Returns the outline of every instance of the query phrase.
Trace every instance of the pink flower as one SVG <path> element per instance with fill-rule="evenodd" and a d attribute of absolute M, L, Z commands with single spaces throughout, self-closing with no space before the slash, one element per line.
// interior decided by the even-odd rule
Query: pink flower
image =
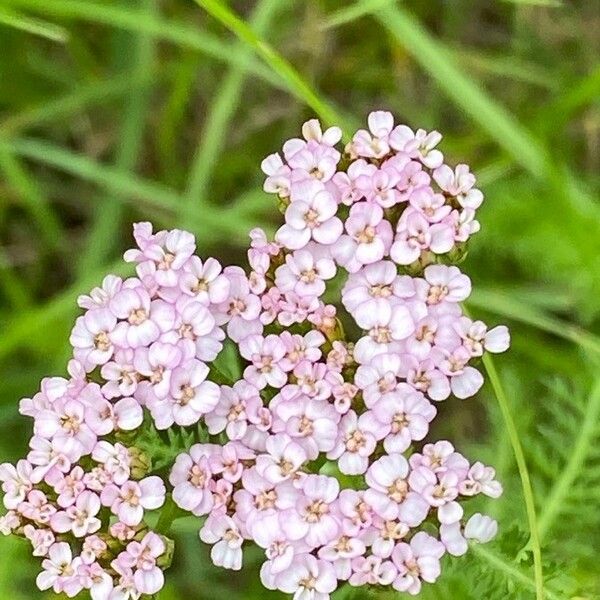
<path fill-rule="evenodd" d="M 393 587 L 399 591 L 405 591 L 412 595 L 418 594 L 421 588 L 421 581 L 432 583 L 439 577 L 441 570 L 439 559 L 444 555 L 444 545 L 424 532 L 418 532 L 409 543 L 399 543 L 395 548 L 392 555 L 392 560 L 398 571 L 398 575 L 393 582 Z"/>
<path fill-rule="evenodd" d="M 430 505 L 421 495 L 410 490 L 408 482 L 409 467 L 405 458 L 400 454 L 384 455 L 370 466 L 365 478 L 369 487 L 365 492 L 365 501 L 372 506 L 376 513 L 385 520 L 392 520 L 398 518 L 404 523 L 411 527 L 417 526 L 425 520 L 429 511 Z"/>
<path fill-rule="evenodd" d="M 33 467 L 27 460 L 18 460 L 16 467 L 9 463 L 4 463 L 0 465 L 0 480 L 2 483 L 2 489 L 5 493 L 3 500 L 4 505 L 7 509 L 12 510 L 16 509 L 20 503 L 24 501 L 28 493 L 33 487 L 31 478 L 33 473 Z"/>
<path fill-rule="evenodd" d="M 51 410 L 43 410 L 36 417 L 34 428 L 34 433 L 39 436 L 53 440 L 57 443 L 57 450 L 66 454 L 76 450 L 82 454 L 90 453 L 96 441 L 97 437 L 85 420 L 85 405 L 77 400 L 61 399 L 54 403 Z"/>
<path fill-rule="evenodd" d="M 377 355 L 394 351 L 398 347 L 396 343 L 406 338 L 414 331 L 415 327 L 410 311 L 403 305 L 392 307 L 386 304 L 378 313 L 368 312 L 364 310 L 357 310 L 355 317 L 357 324 L 367 333 L 355 345 L 354 357 L 359 364 L 369 363 Z"/>
<path fill-rule="evenodd" d="M 503 490 L 501 484 L 495 480 L 495 470 L 491 467 L 487 467 L 478 461 L 471 466 L 465 480 L 460 482 L 459 487 L 460 494 L 468 496 L 472 496 L 481 493 L 492 498 L 497 498 L 502 494 Z"/>
<path fill-rule="evenodd" d="M 457 398 L 464 399 L 475 395 L 483 385 L 483 376 L 478 370 L 472 367 L 467 364 L 471 358 L 470 353 L 462 346 L 460 346 L 452 352 L 445 350 L 439 351 L 443 357 L 439 362 L 439 368 L 443 374 L 450 378 L 450 385 L 453 393 Z"/>
<path fill-rule="evenodd" d="M 349 148 L 351 155 L 378 159 L 382 158 L 390 152 L 389 137 L 394 127 L 394 122 L 392 114 L 386 111 L 373 111 L 368 116 L 368 123 L 369 131 L 365 130 L 360 130 L 355 133 Z"/>
<path fill-rule="evenodd" d="M 284 593 L 293 594 L 296 599 L 328 600 L 331 593 L 337 588 L 337 582 L 333 566 L 327 561 L 317 559 L 308 553 L 295 557 L 290 567 L 275 577 L 275 586 Z"/>
<path fill-rule="evenodd" d="M 349 580 L 350 585 L 356 586 L 369 585 L 390 585 L 396 577 L 398 572 L 391 561 L 386 561 L 377 556 L 373 555 L 368 557 L 359 556 L 352 560 L 352 565 L 353 573 Z"/>
<path fill-rule="evenodd" d="M 151 301 L 149 293 L 142 286 L 133 288 L 124 288 L 111 300 L 110 307 L 114 315 L 121 319 L 111 334 L 111 339 L 114 343 L 123 348 L 129 347 L 136 348 L 148 345 L 159 338 L 161 331 L 165 331 L 171 327 L 175 317 L 173 307 L 169 304 L 160 300 Z"/>
<path fill-rule="evenodd" d="M 285 355 L 278 363 L 285 372 L 291 371 L 303 361 L 307 360 L 312 363 L 318 361 L 323 353 L 320 348 L 325 342 L 325 338 L 321 332 L 311 330 L 305 335 L 292 334 L 287 331 L 282 332 L 279 337 L 285 347 L 286 351 Z"/>
<path fill-rule="evenodd" d="M 472 321 L 466 317 L 461 317 L 459 321 L 455 324 L 455 329 L 463 341 L 463 344 L 472 356 L 482 356 L 484 350 L 494 353 L 500 353 L 506 351 L 510 344 L 510 335 L 506 326 L 498 326 L 488 331 L 487 326 L 481 321 Z"/>
<path fill-rule="evenodd" d="M 326 190 L 323 184 L 313 179 L 300 182 L 294 185 L 291 192 L 291 203 L 286 210 L 285 217 L 286 223 L 277 231 L 276 240 L 288 249 L 295 250 L 303 248 L 312 239 L 321 244 L 330 245 L 337 241 L 342 232 L 342 222 L 335 215 L 337 211 L 337 203 Z"/>
<path fill-rule="evenodd" d="M 336 446 L 327 454 L 327 458 L 337 459 L 340 470 L 343 474 L 354 475 L 365 473 L 368 467 L 370 457 L 373 453 L 380 434 L 379 430 L 383 429 L 382 425 L 375 421 L 370 422 L 362 417 L 358 418 L 355 412 L 351 410 L 340 421 Z"/>
<path fill-rule="evenodd" d="M 362 265 L 374 263 L 382 259 L 389 250 L 392 242 L 393 234 L 392 228 L 389 222 L 383 218 L 383 210 L 379 205 L 361 202 L 351 207 L 349 216 L 345 223 L 346 235 L 342 236 L 332 249 L 332 254 L 339 264 L 343 265 L 349 272 L 353 273 L 359 270 Z"/>
<path fill-rule="evenodd" d="M 124 254 L 124 258 L 127 262 L 150 263 L 157 283 L 162 286 L 171 287 L 177 285 L 178 277 L 178 272 L 192 255 L 195 249 L 195 242 L 194 237 L 191 233 L 175 229 L 167 232 L 160 232 L 152 237 L 152 226 L 147 223 L 139 223 L 133 231 L 141 250 L 129 250 Z"/>
<path fill-rule="evenodd" d="M 72 470 L 57 481 L 54 486 L 54 491 L 58 494 L 57 503 L 61 508 L 66 508 L 74 504 L 81 493 L 85 490 L 86 486 L 84 482 L 84 470 L 79 466 L 75 466 Z"/>
<path fill-rule="evenodd" d="M 218 304 L 226 300 L 228 296 L 230 287 L 230 283 L 226 276 L 222 273 L 222 268 L 219 262 L 213 258 L 209 258 L 203 263 L 201 259 L 196 256 L 192 256 L 186 264 L 185 271 L 181 276 L 179 284 L 180 289 L 185 293 L 194 297 L 204 305 L 214 304 Z"/>
<path fill-rule="evenodd" d="M 191 512 L 197 516 L 201 516 L 209 513 L 214 504 L 212 489 L 213 482 L 209 459 L 210 455 L 202 445 L 197 444 L 190 448 L 189 454 L 185 453 L 179 454 L 171 471 L 169 481 L 174 488 L 173 493 L 173 501 L 181 508 Z"/>
<path fill-rule="evenodd" d="M 0 533 L 5 536 L 8 536 L 21 526 L 21 520 L 17 512 L 13 511 L 9 511 L 0 517 Z M 24 530 L 28 527 L 33 527 L 30 525 L 26 525 Z"/>
<path fill-rule="evenodd" d="M 410 207 L 402 214 L 397 227 L 397 233 L 390 250 L 390 256 L 398 265 L 409 265 L 418 260 L 422 252 L 429 250 L 436 254 L 444 254 L 450 251 L 455 243 L 455 235 L 454 228 L 444 222 L 431 224 L 422 213 Z"/>
<path fill-rule="evenodd" d="M 372 412 L 373 417 L 384 426 L 384 448 L 389 454 L 396 453 L 402 453 L 408 449 L 413 440 L 420 441 L 426 436 L 429 430 L 429 424 L 433 419 L 437 412 L 434 406 L 424 398 L 422 394 L 413 390 L 407 391 L 405 384 L 401 384 L 403 389 L 385 394 L 374 406 Z"/>
<path fill-rule="evenodd" d="M 467 522 L 464 529 L 464 536 L 468 539 L 470 539 L 480 543 L 487 543 L 496 536 L 498 528 L 498 523 L 493 519 L 480 513 L 475 513 Z"/>
<path fill-rule="evenodd" d="M 443 301 L 448 302 L 462 302 L 470 295 L 471 289 L 471 284 L 470 280 L 466 275 L 462 274 L 458 268 L 454 266 L 436 265 L 429 265 L 424 272 L 424 280 L 417 280 L 416 282 L 419 296 L 430 305 L 436 305 Z"/>
<path fill-rule="evenodd" d="M 243 438 L 248 428 L 248 423 L 258 420 L 258 410 L 263 405 L 257 388 L 245 381 L 237 381 L 232 388 L 225 386 L 221 386 L 221 395 L 218 403 L 214 410 L 205 416 L 205 421 L 211 434 L 216 434 L 225 430 L 230 440 L 238 440 Z"/>
<path fill-rule="evenodd" d="M 74 504 L 70 506 L 64 511 L 60 511 L 53 515 L 50 522 L 51 526 L 56 532 L 61 533 L 72 532 L 75 537 L 81 538 L 99 531 L 102 522 L 96 517 L 101 507 L 100 499 L 96 494 L 90 491 L 83 491 L 77 498 Z"/>
<path fill-rule="evenodd" d="M 364 191 L 358 188 L 359 178 L 365 176 L 369 182 L 377 170 L 377 166 L 367 163 L 364 159 L 359 159 L 352 162 L 348 167 L 347 172 L 338 171 L 333 178 L 333 183 L 335 184 L 340 195 L 340 202 L 346 205 L 350 206 L 364 197 Z"/>
<path fill-rule="evenodd" d="M 42 566 L 44 570 L 39 574 L 36 580 L 36 584 L 40 590 L 44 591 L 52 588 L 55 593 L 64 593 L 71 598 L 81 591 L 83 587 L 79 582 L 78 571 L 81 561 L 79 557 L 73 558 L 71 550 L 68 544 L 64 542 L 52 544 L 48 552 L 48 557 L 43 561 Z"/>
<path fill-rule="evenodd" d="M 342 302 L 347 310 L 354 315 L 358 309 L 368 312 L 376 312 L 384 305 L 396 301 L 400 298 L 411 298 L 415 293 L 411 277 L 398 277 L 396 265 L 389 261 L 382 261 L 367 265 L 349 276 L 342 291 Z"/>
<path fill-rule="evenodd" d="M 57 510 L 55 506 L 51 503 L 46 495 L 40 490 L 34 489 L 28 493 L 26 500 L 17 506 L 17 511 L 24 517 L 37 523 L 47 525 L 55 514 Z"/>
<path fill-rule="evenodd" d="M 78 574 L 79 580 L 84 589 L 89 590 L 92 600 L 102 600 L 109 597 L 113 589 L 113 580 L 111 575 L 103 569 L 99 563 L 94 562 L 90 564 L 81 564 L 78 569 Z"/>
<path fill-rule="evenodd" d="M 127 448 L 118 442 L 113 445 L 106 441 L 102 440 L 97 443 L 94 448 L 92 454 L 92 459 L 103 465 L 105 471 L 116 485 L 123 485 L 130 477 L 131 457 Z"/>
<path fill-rule="evenodd" d="M 166 549 L 163 539 L 154 532 L 148 532 L 140 542 L 133 541 L 128 544 L 126 550 L 120 554 L 115 562 L 122 568 L 129 568 L 134 570 L 133 579 L 137 593 L 152 595 L 157 593 L 164 585 L 164 575 L 162 571 L 156 564 L 157 559 L 165 553 Z"/>
<path fill-rule="evenodd" d="M 409 482 L 412 489 L 421 494 L 430 505 L 438 508 L 437 515 L 441 524 L 449 524 L 459 521 L 463 514 L 463 508 L 456 500 L 458 495 L 459 477 L 456 472 L 452 471 L 436 474 L 426 467 L 421 466 L 412 471 L 409 478 Z"/>
<path fill-rule="evenodd" d="M 266 442 L 266 454 L 262 454 L 257 457 L 256 466 L 258 473 L 271 483 L 276 484 L 292 478 L 308 458 L 306 452 L 301 445 L 297 443 L 288 435 L 284 433 L 280 433 L 269 437 Z"/>
<path fill-rule="evenodd" d="M 303 540 L 312 548 L 324 545 L 333 540 L 339 533 L 339 523 L 331 513 L 333 507 L 332 505 L 338 497 L 340 489 L 338 481 L 334 478 L 320 475 L 309 475 L 302 482 L 302 494 L 298 499 L 295 508 L 287 511 L 282 521 L 282 528 L 290 540 Z"/>
<path fill-rule="evenodd" d="M 362 390 L 365 403 L 368 408 L 372 408 L 380 399 L 384 395 L 397 389 L 402 372 L 402 362 L 399 354 L 391 353 L 383 353 L 375 356 L 366 364 L 361 364 L 357 369 L 354 380 L 358 388 Z M 402 386 L 407 384 L 399 384 Z"/>
<path fill-rule="evenodd" d="M 91 371 L 98 365 L 102 365 L 109 361 L 113 354 L 114 348 L 111 336 L 115 328 L 117 321 L 116 317 L 106 308 L 91 309 L 83 316 L 78 318 L 69 340 L 75 351 L 75 357 L 85 365 L 87 371 Z"/>
<path fill-rule="evenodd" d="M 123 282 L 120 277 L 113 275 L 107 275 L 103 280 L 101 287 L 96 287 L 91 291 L 89 295 L 80 295 L 77 299 L 77 304 L 82 308 L 89 310 L 99 308 L 107 308 L 112 297 L 121 289 Z"/>
<path fill-rule="evenodd" d="M 169 343 L 155 342 L 147 348 L 140 348 L 136 351 L 134 359 L 134 365 L 139 373 L 148 378 L 148 382 L 144 382 L 151 391 L 158 399 L 165 399 L 169 393 L 170 387 L 170 380 L 174 369 L 181 364 L 182 356 L 181 348 Z"/>
<path fill-rule="evenodd" d="M 289 567 L 298 551 L 298 543 L 289 541 L 282 529 L 280 522 L 281 516 L 277 513 L 265 514 L 259 519 L 254 521 L 249 529 L 253 540 L 259 546 L 264 549 L 268 560 L 263 566 L 261 570 L 261 576 L 268 574 L 269 580 Z"/>
<path fill-rule="evenodd" d="M 239 347 L 240 354 L 252 363 L 244 370 L 244 378 L 251 384 L 260 390 L 268 386 L 280 389 L 287 381 L 287 376 L 279 364 L 285 354 L 285 346 L 278 336 L 273 334 L 265 337 L 258 335 L 249 336 L 242 340 Z"/>
<path fill-rule="evenodd" d="M 238 267 L 230 266 L 223 271 L 230 283 L 229 298 L 218 307 L 225 317 L 219 322 L 229 322 L 227 329 L 228 335 L 233 341 L 238 342 L 248 335 L 262 333 L 262 326 L 258 318 L 261 311 L 261 303 L 258 297 L 250 292 L 249 282 L 243 270 Z"/>
<path fill-rule="evenodd" d="M 220 390 L 217 384 L 210 381 L 205 381 L 209 371 L 208 367 L 202 362 L 193 359 L 174 369 L 170 379 L 170 392 L 167 399 L 149 402 L 149 407 L 156 425 L 157 429 L 166 429 L 175 423 L 181 426 L 190 426 L 199 421 L 202 415 L 209 413 L 217 406 L 220 396 Z"/>
<path fill-rule="evenodd" d="M 416 158 L 422 162 L 425 166 L 431 169 L 435 169 L 441 165 L 443 161 L 443 156 L 441 152 L 435 148 L 442 138 L 441 134 L 435 130 L 429 133 L 422 129 L 418 129 L 415 134 L 407 125 L 399 125 L 393 131 L 389 137 L 390 146 L 395 150 L 404 152 L 412 158 Z"/>
<path fill-rule="evenodd" d="M 456 197 L 459 203 L 463 208 L 476 209 L 483 203 L 483 194 L 479 190 L 474 188 L 475 181 L 475 176 L 469 171 L 469 167 L 464 164 L 458 164 L 454 171 L 447 165 L 441 165 L 433 171 L 433 178 L 441 189 L 451 195 Z"/>
<path fill-rule="evenodd" d="M 138 482 L 128 481 L 120 487 L 113 484 L 107 486 L 101 493 L 102 505 L 110 507 L 113 514 L 117 515 L 122 522 L 130 526 L 137 526 L 143 519 L 144 510 L 155 510 L 164 504 L 166 491 L 164 484 L 158 476 L 150 476 Z"/>
<path fill-rule="evenodd" d="M 273 426 L 273 432 L 285 432 L 304 448 L 310 460 L 314 460 L 320 452 L 328 452 L 335 446 L 339 416 L 334 407 L 328 403 L 321 400 L 313 400 L 303 401 L 299 399 L 279 402 L 273 409 L 276 419 Z"/>
<path fill-rule="evenodd" d="M 292 153 L 286 151 L 289 147 L 289 142 L 284 146 L 284 150 L 288 164 L 292 170 L 292 180 L 297 181 L 308 178 L 313 178 L 321 182 L 327 182 L 333 177 L 340 158 L 340 153 L 329 145 L 320 144 L 314 140 L 309 140 L 303 147 Z"/>
<path fill-rule="evenodd" d="M 123 398 L 117 401 L 114 405 L 103 399 L 99 398 L 97 402 L 87 406 L 85 410 L 85 416 L 86 422 L 96 435 L 106 435 L 112 432 L 113 430 L 132 431 L 136 429 L 142 424 L 143 418 L 143 412 L 139 403 L 133 398 Z"/>
<path fill-rule="evenodd" d="M 49 549 L 55 542 L 55 537 L 52 531 L 48 529 L 36 529 L 32 524 L 26 524 L 23 529 L 23 533 L 27 539 L 29 539 L 33 548 L 33 556 L 43 557 L 47 556 Z"/>
<path fill-rule="evenodd" d="M 241 547 L 243 543 L 243 539 L 238 526 L 232 518 L 224 515 L 211 515 L 207 520 L 200 532 L 200 537 L 205 543 L 214 544 L 211 550 L 211 559 L 216 566 L 220 566 L 227 569 L 237 570 L 241 569 L 243 556 Z"/>
<path fill-rule="evenodd" d="M 310 251 L 306 249 L 296 251 L 286 256 L 286 264 L 276 268 L 276 284 L 282 292 L 293 291 L 301 296 L 321 296 L 325 290 L 325 281 L 335 276 L 336 270 L 334 262 L 329 258 L 318 258 Z"/>
<path fill-rule="evenodd" d="M 117 350 L 113 356 L 113 360 L 106 363 L 101 367 L 101 376 L 106 382 L 102 387 L 102 394 L 108 399 L 124 396 L 132 396 L 136 390 L 138 381 L 138 375 L 133 365 L 134 350 L 130 349 Z"/>

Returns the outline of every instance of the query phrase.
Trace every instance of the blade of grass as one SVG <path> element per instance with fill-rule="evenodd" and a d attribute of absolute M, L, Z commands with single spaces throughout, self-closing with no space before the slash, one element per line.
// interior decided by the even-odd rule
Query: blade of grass
<path fill-rule="evenodd" d="M 496 369 L 494 362 L 489 353 L 485 353 L 482 360 L 498 402 L 515 457 L 521 482 L 530 534 L 530 543 L 533 556 L 533 563 L 536 600 L 543 600 L 545 596 L 543 574 L 542 557 L 535 504 L 530 477 L 521 442 L 512 414 L 509 402 Z"/>
<path fill-rule="evenodd" d="M 544 107 L 535 115 L 533 128 L 541 134 L 547 136 L 560 134 L 561 130 L 577 112 L 590 103 L 597 102 L 600 95 L 600 65 L 582 78 L 560 87 L 564 91 Z"/>
<path fill-rule="evenodd" d="M 231 45 L 222 42 L 218 37 L 181 23 L 164 19 L 151 18 L 141 12 L 128 9 L 122 6 L 113 6 L 78 0 L 54 0 L 50 2 L 39 2 L 39 0 L 4 0 L 5 3 L 23 7 L 43 14 L 58 16 L 68 19 L 81 20 L 148 34 L 158 40 L 168 41 L 181 47 L 189 48 L 210 56 L 218 61 L 245 66 L 254 74 L 275 86 L 280 88 L 280 80 L 261 64 L 253 60 L 248 61 L 240 58 L 231 50 Z"/>
<path fill-rule="evenodd" d="M 585 416 L 582 420 L 578 437 L 573 442 L 569 460 L 562 470 L 558 479 L 554 481 L 551 489 L 544 499 L 540 512 L 538 524 L 539 536 L 543 539 L 560 513 L 563 501 L 572 485 L 583 469 L 591 447 L 594 442 L 595 433 L 598 427 L 600 416 L 600 379 L 598 379 L 593 388 L 585 412 Z"/>
<path fill-rule="evenodd" d="M 119 227 L 123 212 L 123 204 L 118 197 L 112 195 L 101 199 L 96 209 L 93 223 L 86 242 L 87 249 L 78 265 L 78 273 L 81 274 L 95 269 L 104 262 L 114 246 L 114 230 Z M 115 166 L 119 171 L 131 171 L 135 169 L 144 133 L 144 125 L 150 97 L 151 87 L 146 86 L 136 88 L 127 97 L 121 131 L 119 136 Z M 134 79 L 142 80 L 148 78 L 153 71 L 154 56 L 155 52 L 153 38 L 146 33 L 138 33 L 129 60 L 132 64 L 128 67 Z M 141 0 L 140 5 L 142 14 L 154 18 L 158 12 L 155 0 Z M 118 48 L 119 61 L 122 61 L 122 52 Z M 127 48 L 132 44 L 127 40 Z"/>
<path fill-rule="evenodd" d="M 168 184 L 178 188 L 183 185 L 186 177 L 186 169 L 180 156 L 181 148 L 181 132 L 186 130 L 186 119 L 189 115 L 190 104 L 197 93 L 196 85 L 200 75 L 201 62 L 203 57 L 194 52 L 183 50 L 182 55 L 176 63 L 172 80 L 164 93 L 165 99 L 160 110 L 160 122 L 156 131 L 156 149 L 160 170 L 161 180 Z"/>
<path fill-rule="evenodd" d="M 397 1 L 398 0 L 366 0 L 363 2 L 354 4 L 337 10 L 329 15 L 321 27 L 324 31 L 325 30 L 337 27 L 353 21 L 374 12 L 387 4 Z"/>
<path fill-rule="evenodd" d="M 552 7 L 562 7 L 563 3 L 559 0 L 502 0 L 505 2 L 510 3 L 521 6 L 529 6 Z"/>
<path fill-rule="evenodd" d="M 208 112 L 197 149 L 189 173 L 187 187 L 181 207 L 181 221 L 185 221 L 190 213 L 195 209 L 195 203 L 203 204 L 207 201 L 206 194 L 211 175 L 227 138 L 228 125 L 238 107 L 244 82 L 247 75 L 247 70 L 239 66 L 234 66 L 225 77 Z M 261 0 L 252 13 L 251 24 L 258 35 L 265 35 L 277 12 L 283 7 L 279 0 Z M 252 49 L 246 44 L 238 43 L 233 51 L 244 57 L 251 57 Z"/>
<path fill-rule="evenodd" d="M 26 169 L 17 158 L 0 148 L 0 168 L 9 185 L 14 189 L 37 225 L 41 237 L 50 248 L 57 251 L 61 249 L 65 239 L 63 227 L 34 178 L 29 175 Z"/>
<path fill-rule="evenodd" d="M 14 309 L 19 310 L 23 310 L 31 305 L 31 295 L 24 283 L 22 277 L 16 274 L 4 248 L 0 247 L 0 285 L 6 298 Z"/>
<path fill-rule="evenodd" d="M 68 34 L 67 30 L 60 26 L 37 19 L 34 19 L 15 12 L 6 7 L 0 7 L 0 23 L 51 41 L 64 44 L 68 38 Z"/>
<path fill-rule="evenodd" d="M 86 109 L 91 105 L 117 98 L 138 88 L 146 86 L 152 81 L 152 77 L 142 80 L 137 80 L 128 73 L 120 76 L 90 84 L 77 89 L 65 95 L 47 101 L 37 106 L 25 109 L 18 113 L 8 116 L 0 122 L 0 136 L 8 136 L 17 134 L 28 128 L 46 123 L 55 119 L 62 118 Z"/>
<path fill-rule="evenodd" d="M 550 316 L 532 306 L 523 302 L 504 292 L 478 287 L 472 291 L 468 304 L 479 308 L 483 310 L 490 311 L 527 324 L 577 344 L 586 350 L 600 355 L 600 338 L 578 326 Z"/>
<path fill-rule="evenodd" d="M 498 143 L 517 162 L 537 177 L 543 178 L 549 169 L 547 152 L 540 143 L 509 113 L 500 105 L 492 100 L 479 86 L 456 66 L 446 48 L 429 34 L 415 17 L 402 7 L 385 7 L 375 13 L 376 18 L 433 78 L 452 100 Z"/>
<path fill-rule="evenodd" d="M 336 124 L 341 126 L 347 132 L 355 129 L 350 119 L 343 117 L 329 101 L 321 97 L 286 59 L 281 56 L 275 49 L 253 31 L 239 16 L 218 0 L 193 0 L 231 31 L 246 44 L 276 73 L 279 79 L 292 94 L 314 110 L 317 115 L 328 125 Z"/>
<path fill-rule="evenodd" d="M 55 146 L 46 142 L 30 139 L 18 139 L 4 140 L 0 139 L 0 151 L 5 150 L 53 167 L 59 170 L 95 184 L 124 200 L 138 207 L 140 202 L 145 203 L 148 207 L 158 209 L 171 215 L 177 214 L 182 197 L 176 192 L 162 185 L 96 162 L 86 157 Z M 205 205 L 200 207 L 194 219 L 188 224 L 189 228 L 200 232 L 207 242 L 221 240 L 224 235 L 229 236 L 232 241 L 246 239 L 248 227 L 238 210 L 218 208 Z"/>

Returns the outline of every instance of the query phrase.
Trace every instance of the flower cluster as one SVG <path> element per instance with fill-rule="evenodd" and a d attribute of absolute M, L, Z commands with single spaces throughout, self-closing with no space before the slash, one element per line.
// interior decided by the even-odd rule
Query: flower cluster
<path fill-rule="evenodd" d="M 147 432 L 196 424 L 220 402 L 219 385 L 207 380 L 209 364 L 219 353 L 226 334 L 221 327 L 228 322 L 229 281 L 214 258 L 203 262 L 194 255 L 195 241 L 191 234 L 177 230 L 154 233 L 147 222 L 133 227 L 138 248 L 125 253 L 125 260 L 136 263 L 137 276 L 126 279 L 108 275 L 101 286 L 78 300 L 85 313 L 76 320 L 70 339 L 73 351 L 68 378 L 45 378 L 37 395 L 21 401 L 20 412 L 33 419 L 33 434 L 26 460 L 0 466 L 0 476 L 7 513 L 0 521 L 1 533 L 16 533 L 30 540 L 35 556 L 43 557 L 43 571 L 37 579 L 38 587 L 73 596 L 83 589 L 89 589 L 94 600 L 133 598 L 157 592 L 164 584 L 163 568 L 169 565 L 168 540 L 149 530 L 145 513 L 164 506 L 167 491 L 163 477 L 152 474 L 152 458 L 136 445 Z"/>
<path fill-rule="evenodd" d="M 502 352 L 510 346 L 508 330 L 468 319 L 460 305 L 471 293 L 471 281 L 455 265 L 466 253 L 466 240 L 480 228 L 474 214 L 483 199 L 466 164 L 450 168 L 437 148 L 441 135 L 394 125 L 392 114 L 380 111 L 369 114 L 367 130 L 359 130 L 343 150 L 336 148 L 343 134 L 335 126 L 324 131 L 315 119 L 302 126 L 303 137 L 291 140 L 264 161 L 265 190 L 276 195 L 285 220 L 272 240 L 260 229 L 250 231 L 249 270 L 197 258 L 192 234 L 179 230 L 153 232 L 148 222 L 133 226 L 137 248 L 125 253 L 125 260 L 136 264 L 136 276 L 127 279 L 111 276 L 78 303 L 86 312 L 76 320 L 70 340 L 74 350 L 67 378 L 46 378 L 38 394 L 21 402 L 21 412 L 35 421 L 27 459 L 0 467 L 6 514 L 0 518 L 0 532 L 27 538 L 43 563 L 37 586 L 72 596 L 89 589 L 94 600 L 118 600 L 154 594 L 162 588 L 173 548 L 163 517 L 179 509 L 205 519 L 199 533 L 216 565 L 236 570 L 242 567 L 244 543 L 253 542 L 266 552 L 260 575 L 264 586 L 311 600 L 325 600 L 341 585 L 378 585 L 414 594 L 440 575 L 443 554 L 464 555 L 470 543 L 493 539 L 498 525 L 488 516 L 467 510 L 470 498 L 482 494 L 496 499 L 503 491 L 492 468 L 463 457 L 449 441 L 432 441 L 429 429 L 441 400 L 473 397 L 484 382 L 476 363 L 484 352 Z M 186 433 L 183 453 L 164 445 L 173 467 L 165 473 L 143 440 L 159 439 L 173 426 Z M 238 358 L 239 376 L 231 380 L 216 364 L 225 342 Z M 148 513 L 168 505 L 152 530 Z"/>
<path fill-rule="evenodd" d="M 243 540 L 253 541 L 266 551 L 261 576 L 264 587 L 322 600 L 342 583 L 389 585 L 412 594 L 439 576 L 441 555 L 466 553 L 468 538 L 484 542 L 495 536 L 496 522 L 481 513 L 465 517 L 463 503 L 480 493 L 496 498 L 502 491 L 493 469 L 478 462 L 471 464 L 446 441 L 416 446 L 427 436 L 439 402 L 449 397 L 468 398 L 479 390 L 484 378 L 473 364 L 485 351 L 502 352 L 509 347 L 509 334 L 504 325 L 491 329 L 465 316 L 460 305 L 471 293 L 470 279 L 451 263 L 464 253 L 464 241 L 477 227 L 473 212 L 483 199 L 465 165 L 450 170 L 436 148 L 440 135 L 394 126 L 390 113 L 371 113 L 368 131 L 359 131 L 342 154 L 335 147 L 342 134 L 336 127 L 323 132 L 317 120 L 304 124 L 303 139 L 292 139 L 263 162 L 266 190 L 277 194 L 286 220 L 271 242 L 259 228 L 251 232 L 248 278 L 237 268 L 230 288 L 244 291 L 234 302 L 244 308 L 245 326 L 228 330 L 244 365 L 241 380 L 222 386 L 219 403 L 205 418 L 209 434 L 230 441 L 224 445 L 201 444 L 179 457 L 171 476 L 176 504 L 198 516 L 208 515 L 199 537 L 211 545 L 214 564 L 233 569 L 241 568 Z"/>

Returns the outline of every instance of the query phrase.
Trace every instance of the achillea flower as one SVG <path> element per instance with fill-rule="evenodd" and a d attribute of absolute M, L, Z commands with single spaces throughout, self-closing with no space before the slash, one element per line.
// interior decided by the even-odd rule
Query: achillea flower
<path fill-rule="evenodd" d="M 466 318 L 460 305 L 471 293 L 471 280 L 452 263 L 479 227 L 475 212 L 484 200 L 467 165 L 447 166 L 438 145 L 442 135 L 395 124 L 391 113 L 379 110 L 368 116 L 368 128 L 356 132 L 342 154 L 339 127 L 323 130 L 317 119 L 306 122 L 301 134 L 263 161 L 264 189 L 276 195 L 285 218 L 273 241 L 260 229 L 250 231 L 249 271 L 195 256 L 194 235 L 180 230 L 154 232 L 149 222 L 133 226 L 137 248 L 125 252 L 125 260 L 135 265 L 135 276 L 124 280 L 112 275 L 77 301 L 85 313 L 76 320 L 70 339 L 74 358 L 68 364 L 69 377 L 45 378 L 37 394 L 20 402 L 20 412 L 34 420 L 34 431 L 26 461 L 0 465 L 5 515 L 0 518 L 0 533 L 26 537 L 43 563 L 37 587 L 73 595 L 87 589 L 95 600 L 141 597 L 161 590 L 172 542 L 147 527 L 147 513 L 166 507 L 158 526 L 164 531 L 173 506 L 206 519 L 199 533 L 216 565 L 235 570 L 242 568 L 245 544 L 255 542 L 266 554 L 259 576 L 265 587 L 313 600 L 325 600 L 341 585 L 379 585 L 414 594 L 440 576 L 443 554 L 463 555 L 472 543 L 485 543 L 496 535 L 497 523 L 483 514 L 465 515 L 466 500 L 481 493 L 495 499 L 503 491 L 493 468 L 465 459 L 448 440 L 423 444 L 437 413 L 435 402 L 475 395 L 484 379 L 472 363 L 486 352 L 503 352 L 510 343 L 509 330 Z M 226 343 L 239 356 L 241 378 L 233 382 L 213 364 Z M 167 483 L 161 477 L 164 456 L 172 457 L 167 440 L 182 439 L 188 447 L 175 458 Z M 178 434 L 161 432 L 177 425 Z"/>

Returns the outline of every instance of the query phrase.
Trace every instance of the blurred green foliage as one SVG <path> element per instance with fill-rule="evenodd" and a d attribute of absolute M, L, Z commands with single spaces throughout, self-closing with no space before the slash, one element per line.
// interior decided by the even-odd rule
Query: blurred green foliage
<path fill-rule="evenodd" d="M 598 201 L 600 154 L 600 6 L 597 2 L 541 0 L 452 0 L 410 1 L 270 0 L 223 2 L 214 0 L 5 0 L 0 5 L 0 421 L 0 457 L 11 461 L 24 453 L 29 424 L 17 414 L 17 399 L 35 393 L 40 376 L 65 373 L 68 334 L 77 311 L 74 298 L 119 266 L 119 255 L 130 243 L 131 221 L 149 218 L 161 227 L 183 226 L 197 234 L 200 254 L 214 253 L 228 263 L 243 260 L 247 231 L 256 224 L 272 230 L 277 215 L 271 199 L 261 191 L 260 160 L 299 130 L 302 120 L 315 114 L 353 128 L 371 109 L 386 108 L 412 126 L 440 130 L 445 136 L 442 149 L 452 162 L 470 163 L 487 197 L 479 216 L 482 224 L 464 267 L 476 284 L 469 310 L 491 322 L 511 323 L 513 350 L 495 361 L 532 481 L 544 573 L 544 594 L 548 599 L 600 597 L 597 561 L 600 547 L 600 333 L 600 207 Z M 500 520 L 502 535 L 495 544 L 477 548 L 469 558 L 447 560 L 444 577 L 422 594 L 425 599 L 533 598 L 535 589 L 529 528 L 514 451 L 492 387 L 466 403 L 455 400 L 443 404 L 432 437 L 449 437 L 462 451 L 496 465 L 507 492 L 486 508 Z M 250 551 L 242 574 L 216 571 L 196 536 L 197 524 L 186 519 L 176 524 L 178 547 L 163 600 L 234 600 L 275 597 L 260 587 L 256 568 L 258 553 Z M 34 587 L 35 566 L 23 542 L 1 539 L 0 598 L 15 600 L 43 597 Z M 337 598 L 354 597 L 344 589 Z"/>

